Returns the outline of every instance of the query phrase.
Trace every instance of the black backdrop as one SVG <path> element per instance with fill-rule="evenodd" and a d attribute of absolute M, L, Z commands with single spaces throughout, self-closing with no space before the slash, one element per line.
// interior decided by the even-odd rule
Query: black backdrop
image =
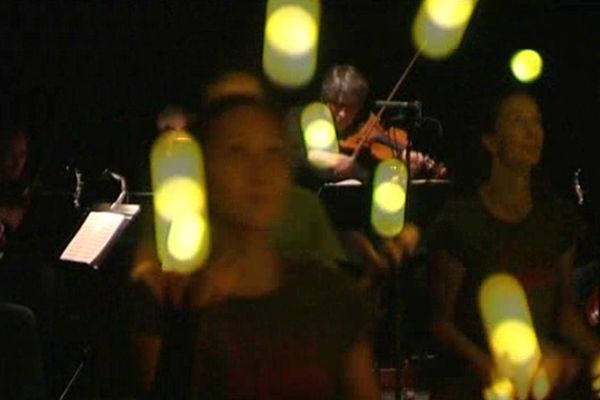
<path fill-rule="evenodd" d="M 31 127 L 43 155 L 49 157 L 48 173 L 59 171 L 66 163 L 77 164 L 92 175 L 108 166 L 127 174 L 133 186 L 141 187 L 147 148 L 154 132 L 153 117 L 167 103 L 179 103 L 192 107 L 197 103 L 203 83 L 223 68 L 249 68 L 260 72 L 265 0 L 209 0 L 193 2 L 61 1 L 50 2 L 28 1 L 3 2 L 0 6 L 0 118 L 3 122 L 24 121 Z M 465 175 L 472 173 L 466 150 L 473 137 L 472 120 L 482 95 L 492 90 L 494 83 L 509 76 L 508 61 L 514 49 L 535 47 L 545 59 L 544 75 L 534 86 L 544 107 L 547 138 L 545 165 L 556 185 L 568 193 L 570 176 L 581 166 L 588 181 L 594 182 L 596 115 L 600 105 L 600 55 L 598 51 L 600 4 L 593 1 L 561 0 L 536 1 L 532 0 L 504 1 L 480 0 L 471 24 L 458 51 L 445 61 L 420 60 L 396 98 L 422 100 L 425 113 L 442 121 L 444 135 L 428 137 L 428 150 Z M 301 104 L 317 97 L 320 77 L 331 63 L 353 63 L 371 80 L 371 100 L 386 97 L 414 52 L 409 33 L 419 1 L 324 1 L 323 6 L 318 67 L 314 81 L 299 91 L 278 91 L 285 105 Z"/>

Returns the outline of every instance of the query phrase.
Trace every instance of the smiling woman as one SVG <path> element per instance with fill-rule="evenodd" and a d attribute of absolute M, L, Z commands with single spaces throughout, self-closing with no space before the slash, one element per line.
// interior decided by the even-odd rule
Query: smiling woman
<path fill-rule="evenodd" d="M 581 231 L 580 220 L 573 205 L 535 191 L 532 170 L 540 161 L 544 137 L 540 108 L 534 96 L 521 91 L 508 91 L 490 107 L 481 142 L 491 159 L 490 174 L 473 197 L 449 202 L 440 215 L 431 235 L 432 295 L 434 310 L 433 333 L 445 350 L 453 366 L 452 372 L 439 382 L 434 399 L 480 398 L 483 388 L 492 382 L 497 366 L 490 356 L 481 318 L 476 306 L 478 290 L 487 277 L 499 272 L 512 274 L 524 288 L 535 329 L 541 344 L 541 364 L 548 372 L 553 398 L 579 398 L 570 386 L 584 361 L 591 361 L 600 350 L 600 342 L 585 327 L 573 304 L 571 271 L 576 247 Z"/>

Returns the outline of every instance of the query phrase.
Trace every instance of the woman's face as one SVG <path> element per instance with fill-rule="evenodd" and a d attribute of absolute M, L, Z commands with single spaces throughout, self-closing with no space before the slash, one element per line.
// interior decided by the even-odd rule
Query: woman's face
<path fill-rule="evenodd" d="M 27 139 L 22 136 L 16 136 L 10 139 L 8 148 L 7 148 L 2 156 L 1 174 L 4 179 L 16 180 L 20 179 L 24 171 L 28 153 L 28 146 Z"/>
<path fill-rule="evenodd" d="M 541 158 L 544 136 L 541 113 L 537 103 L 531 96 L 524 94 L 512 94 L 501 103 L 496 120 L 496 133 L 485 135 L 484 144 L 491 153 L 494 159 L 507 166 L 520 167 L 532 167 L 538 164 Z"/>
<path fill-rule="evenodd" d="M 283 126 L 275 117 L 265 110 L 255 105 L 243 105 L 226 112 L 213 122 L 211 135 L 206 148 L 207 182 L 213 220 L 242 228 L 256 230 L 269 230 L 276 224 L 284 209 L 291 180 L 287 154 L 282 132 Z"/>

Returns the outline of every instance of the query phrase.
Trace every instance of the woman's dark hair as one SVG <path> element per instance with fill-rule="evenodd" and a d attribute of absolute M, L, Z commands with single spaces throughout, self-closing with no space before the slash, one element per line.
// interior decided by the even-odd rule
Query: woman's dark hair
<path fill-rule="evenodd" d="M 283 114 L 279 107 L 264 99 L 249 95 L 236 95 L 234 96 L 224 97 L 209 103 L 204 106 L 200 113 L 200 121 L 195 130 L 195 135 L 202 144 L 206 144 L 212 136 L 213 133 L 212 124 L 226 113 L 238 108 L 251 106 L 265 111 L 276 119 L 282 123 L 282 129 L 283 131 Z M 282 131 L 282 136 L 284 136 Z"/>

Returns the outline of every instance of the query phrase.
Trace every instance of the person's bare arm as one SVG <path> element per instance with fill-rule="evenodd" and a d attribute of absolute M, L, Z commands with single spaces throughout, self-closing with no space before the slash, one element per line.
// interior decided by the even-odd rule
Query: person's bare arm
<path fill-rule="evenodd" d="M 465 272 L 464 268 L 460 262 L 452 257 L 446 252 L 439 252 L 432 257 L 432 275 L 431 286 L 433 306 L 433 320 L 432 333 L 444 348 L 464 359 L 472 366 L 484 385 L 489 382 L 493 368 L 493 362 L 489 355 L 463 334 L 454 323 L 454 312 L 457 296 L 462 285 Z"/>
<path fill-rule="evenodd" d="M 375 366 L 373 353 L 371 345 L 367 340 L 362 340 L 353 345 L 346 356 L 344 381 L 349 400 L 377 400 L 381 399 L 381 394 L 375 371 Z"/>

